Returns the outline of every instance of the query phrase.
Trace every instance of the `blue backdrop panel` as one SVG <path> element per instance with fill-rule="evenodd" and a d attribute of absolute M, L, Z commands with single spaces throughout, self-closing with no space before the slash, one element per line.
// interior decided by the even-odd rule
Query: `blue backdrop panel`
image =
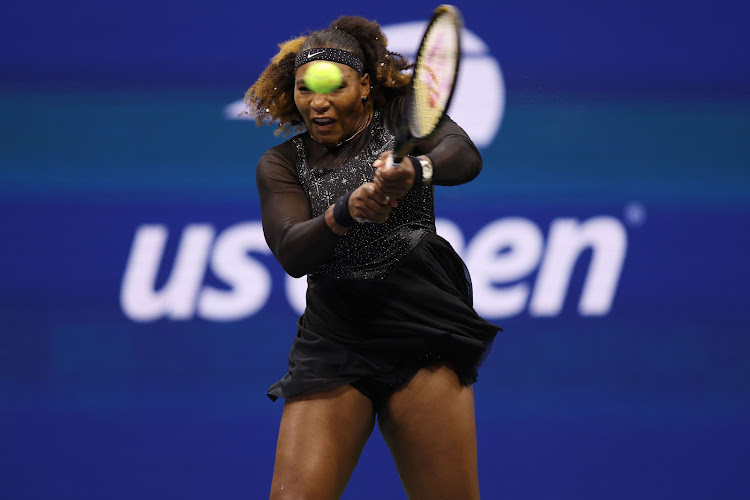
<path fill-rule="evenodd" d="M 165 2 L 134 0 L 125 5 L 102 4 L 93 0 L 80 0 L 73 5 L 45 2 L 32 4 L 17 2 L 8 6 L 0 36 L 0 69 L 3 82 L 49 86 L 113 84 L 119 86 L 222 84 L 246 85 L 269 60 L 278 43 L 311 29 L 323 28 L 339 15 L 361 14 L 385 25 L 425 19 L 437 3 L 418 1 L 405 3 L 393 0 L 337 8 L 295 1 L 286 3 L 282 13 L 276 3 L 233 0 Z M 477 0 L 458 3 L 469 28 L 482 36 L 501 59 L 511 86 L 555 92 L 563 88 L 614 88 L 626 91 L 719 90 L 746 93 L 750 70 L 743 56 L 748 46 L 744 21 L 750 12 L 747 4 L 739 0 L 698 1 L 687 0 L 676 6 L 668 0 L 619 2 L 613 0 L 577 2 L 571 5 L 547 0 L 488 5 Z"/>
<path fill-rule="evenodd" d="M 155 6 L 137 1 L 122 9 L 85 1 L 72 6 L 13 6 L 0 35 L 0 235 L 0 499 L 266 498 L 282 402 L 268 401 L 266 388 L 283 375 L 300 303 L 301 285 L 288 279 L 263 244 L 254 175 L 258 156 L 282 139 L 227 112 L 285 37 L 325 24 L 340 13 L 293 3 L 282 20 L 276 6 L 223 2 Z M 478 308 L 503 328 L 475 386 L 483 498 L 517 499 L 748 498 L 750 348 L 748 299 L 750 236 L 749 68 L 741 26 L 747 6 L 740 2 L 672 4 L 661 0 L 644 4 L 528 2 L 510 6 L 462 5 L 468 27 L 488 46 L 483 54 L 500 63 L 507 88 L 498 135 L 481 148 L 486 165 L 478 180 L 463 186 L 436 188 L 440 229 L 467 261 L 473 274 Z M 360 499 L 405 498 L 386 446 L 376 431 L 343 498 Z M 387 24 L 423 19 L 434 5 L 419 3 L 394 8 L 388 2 L 356 11 Z M 559 298 L 559 307 L 543 308 L 544 298 Z"/>

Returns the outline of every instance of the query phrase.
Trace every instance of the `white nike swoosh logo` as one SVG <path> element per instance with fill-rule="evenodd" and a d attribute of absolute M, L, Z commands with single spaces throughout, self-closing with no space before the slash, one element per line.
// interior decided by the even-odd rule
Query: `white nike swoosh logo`
<path fill-rule="evenodd" d="M 320 54 L 324 53 L 324 51 L 320 51 L 312 54 L 308 54 L 307 57 L 309 60 L 312 57 L 316 56 Z"/>

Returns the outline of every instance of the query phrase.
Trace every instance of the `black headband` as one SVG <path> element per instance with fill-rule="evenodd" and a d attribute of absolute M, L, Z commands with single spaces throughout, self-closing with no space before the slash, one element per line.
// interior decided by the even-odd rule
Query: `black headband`
<path fill-rule="evenodd" d="M 354 54 L 344 50 L 332 48 L 315 48 L 303 51 L 297 54 L 295 66 L 295 70 L 306 63 L 317 60 L 324 60 L 338 63 L 346 65 L 354 69 L 359 75 L 363 75 L 363 63 L 361 59 Z"/>

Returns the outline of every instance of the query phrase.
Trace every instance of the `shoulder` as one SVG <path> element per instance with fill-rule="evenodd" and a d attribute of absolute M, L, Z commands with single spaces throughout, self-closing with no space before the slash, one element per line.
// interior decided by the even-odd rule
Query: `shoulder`
<path fill-rule="evenodd" d="M 382 110 L 383 118 L 385 126 L 392 131 L 396 131 L 400 126 L 402 117 L 404 113 L 405 103 L 405 96 L 399 96 L 388 100 Z"/>
<path fill-rule="evenodd" d="M 259 161 L 259 165 L 269 163 L 278 163 L 279 161 L 293 165 L 295 164 L 298 155 L 295 142 L 299 140 L 300 134 L 289 139 L 282 143 L 268 149 L 261 157 Z"/>
<path fill-rule="evenodd" d="M 276 180 L 296 178 L 296 167 L 298 155 L 296 143 L 299 139 L 301 135 L 297 135 L 280 144 L 268 149 L 260 158 L 257 165 L 256 173 L 256 177 L 259 183 L 270 180 Z"/>
<path fill-rule="evenodd" d="M 298 153 L 297 144 L 302 140 L 302 135 L 298 134 L 282 143 L 268 149 L 260 158 L 258 162 L 258 172 L 271 170 L 277 168 L 283 168 L 295 171 L 298 157 Z"/>

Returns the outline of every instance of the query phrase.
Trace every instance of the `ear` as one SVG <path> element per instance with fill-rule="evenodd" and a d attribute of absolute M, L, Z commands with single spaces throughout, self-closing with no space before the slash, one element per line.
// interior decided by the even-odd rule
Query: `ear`
<path fill-rule="evenodd" d="M 371 88 L 370 85 L 370 78 L 368 72 L 360 78 L 361 96 L 362 100 L 366 100 L 369 96 Z"/>

